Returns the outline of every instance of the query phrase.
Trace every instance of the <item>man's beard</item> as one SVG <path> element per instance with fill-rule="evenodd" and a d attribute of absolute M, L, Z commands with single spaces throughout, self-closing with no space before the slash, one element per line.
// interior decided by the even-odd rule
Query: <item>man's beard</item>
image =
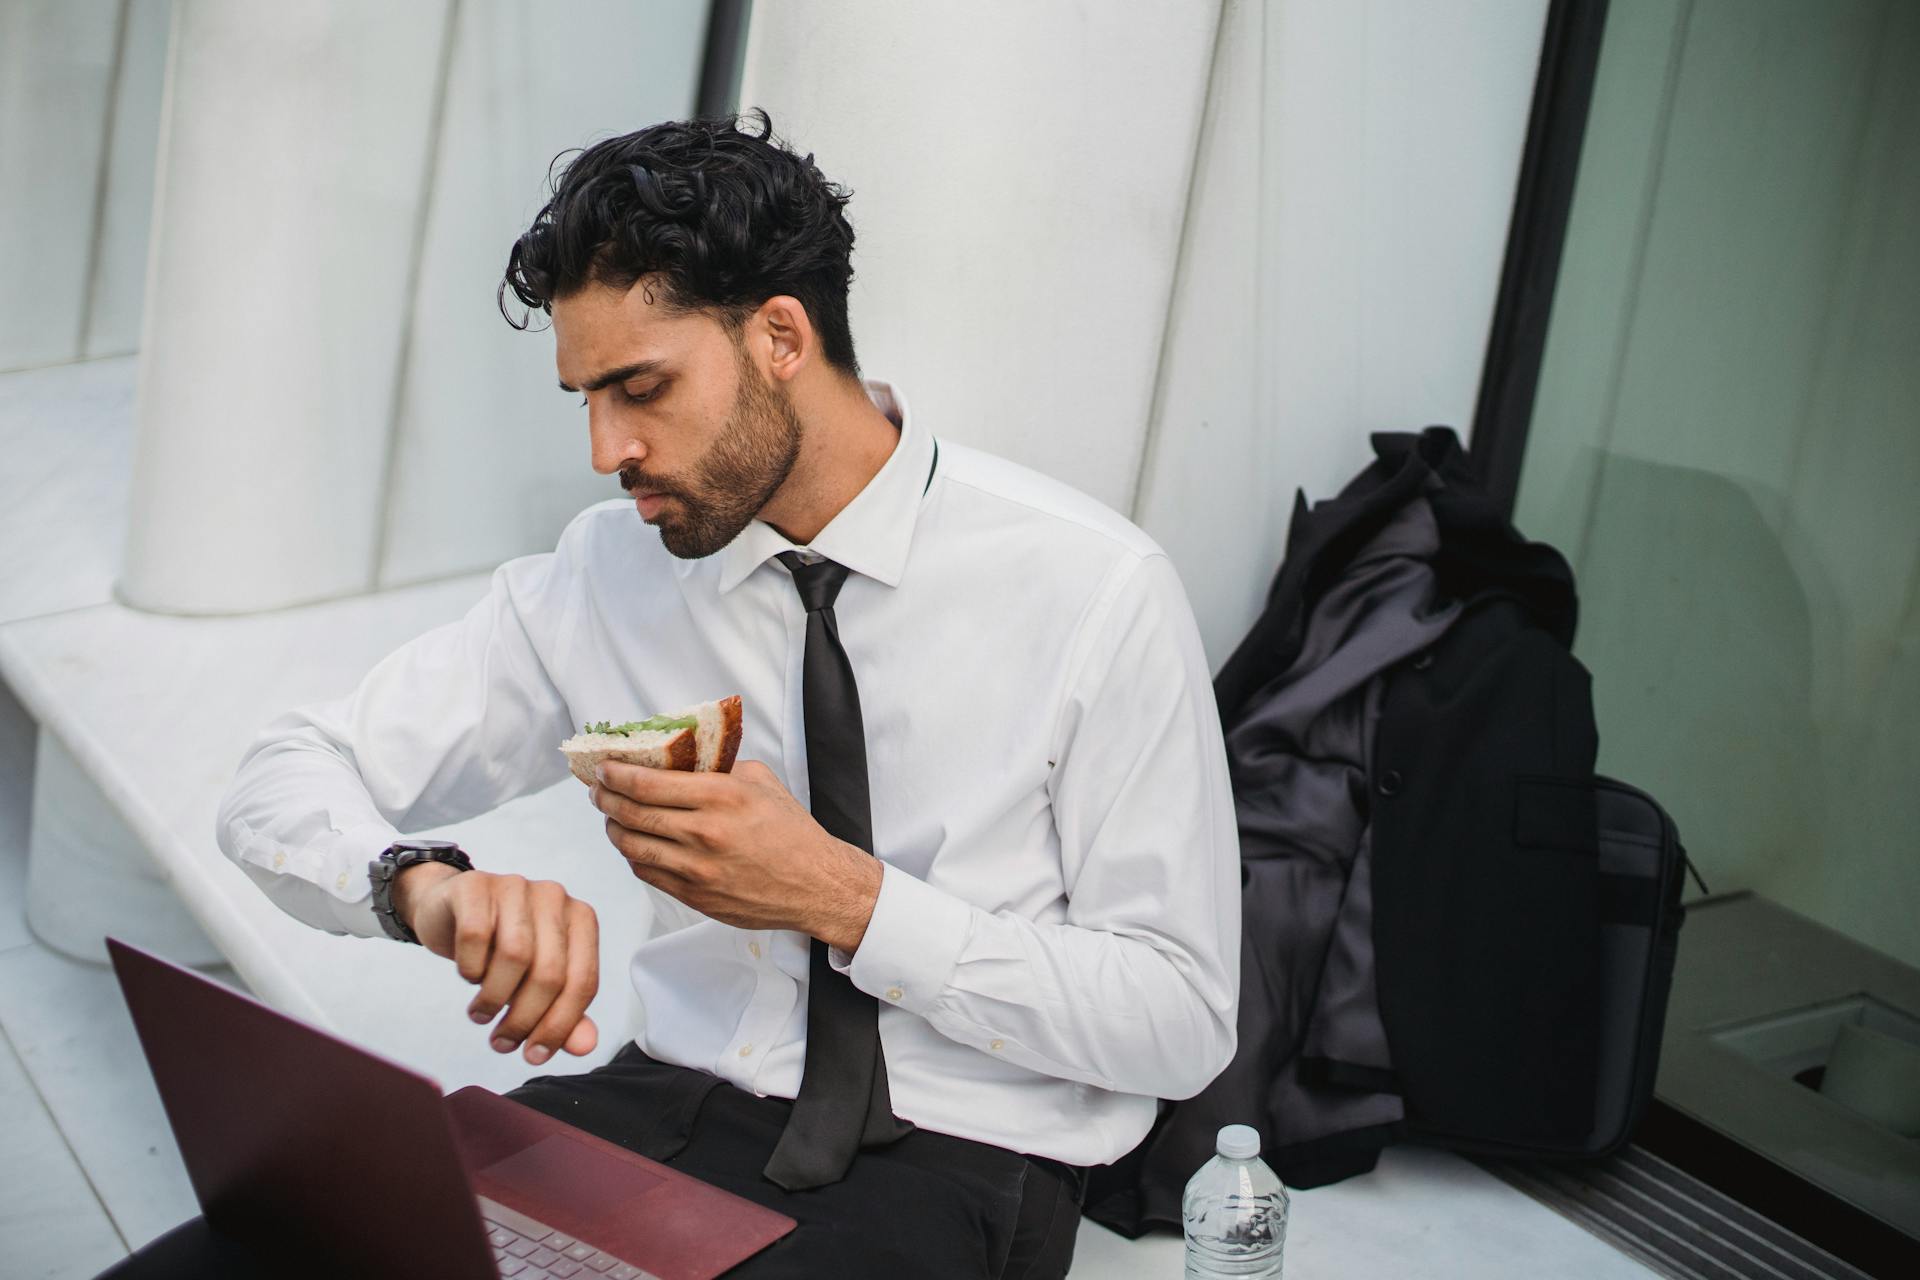
<path fill-rule="evenodd" d="M 625 489 L 669 495 L 672 503 L 658 512 L 656 525 L 665 548 L 678 558 L 705 558 L 729 544 L 761 510 L 790 475 L 800 449 L 804 429 L 787 396 L 766 385 L 742 351 L 738 360 L 739 385 L 722 434 L 695 465 L 691 482 L 656 484 L 641 473 L 623 469 L 620 480 Z"/>

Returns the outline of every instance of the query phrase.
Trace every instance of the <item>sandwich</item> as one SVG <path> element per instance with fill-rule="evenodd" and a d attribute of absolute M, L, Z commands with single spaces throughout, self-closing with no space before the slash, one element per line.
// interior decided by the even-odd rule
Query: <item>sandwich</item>
<path fill-rule="evenodd" d="M 605 759 L 662 769 L 707 772 L 730 772 L 741 741 L 743 721 L 742 698 L 736 695 L 673 712 L 620 724 L 602 721 L 583 725 L 582 732 L 559 745 L 573 774 L 589 786 L 596 784 L 592 768 Z"/>

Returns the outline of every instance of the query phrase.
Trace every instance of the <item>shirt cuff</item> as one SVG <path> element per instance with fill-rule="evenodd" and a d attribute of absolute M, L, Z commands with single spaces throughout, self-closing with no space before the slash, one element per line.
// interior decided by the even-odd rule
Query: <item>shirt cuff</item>
<path fill-rule="evenodd" d="M 889 864 L 883 863 L 883 883 L 862 941 L 850 958 L 843 949 L 829 948 L 829 962 L 835 970 L 847 975 L 856 987 L 882 1001 L 924 1016 L 947 987 L 969 933 L 973 906 Z"/>
<path fill-rule="evenodd" d="M 388 936 L 373 908 L 368 864 L 402 835 L 385 822 L 367 822 L 321 838 L 319 842 L 320 863 L 331 874 L 320 886 L 327 891 L 329 907 L 342 928 L 358 936 L 380 938 Z"/>

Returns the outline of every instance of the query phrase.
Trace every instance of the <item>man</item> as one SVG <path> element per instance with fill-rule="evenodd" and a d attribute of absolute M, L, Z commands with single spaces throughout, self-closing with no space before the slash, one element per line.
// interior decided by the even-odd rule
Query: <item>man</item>
<path fill-rule="evenodd" d="M 218 816 L 221 844 L 283 908 L 321 929 L 417 939 L 478 985 L 470 1015 L 533 1065 L 596 1048 L 597 914 L 560 886 L 429 859 L 392 870 L 399 835 L 488 810 L 567 776 L 557 744 L 590 718 L 639 716 L 740 692 L 748 712 L 739 762 L 731 774 L 679 774 L 611 763 L 591 793 L 612 849 L 658 897 L 652 935 L 631 960 L 647 1030 L 596 1071 L 534 1078 L 510 1096 L 799 1219 L 799 1229 L 740 1268 L 740 1276 L 1059 1277 L 1070 1261 L 1086 1167 L 1118 1158 L 1148 1131 L 1159 1097 L 1190 1097 L 1232 1057 L 1238 981 L 1239 877 L 1234 816 L 1208 670 L 1187 601 L 1165 554 L 1128 521 L 1059 482 L 927 433 L 896 386 L 861 379 L 846 318 L 852 240 L 843 191 L 778 142 L 762 112 L 758 134 L 726 120 L 662 124 L 596 144 L 576 157 L 510 256 L 503 290 L 552 315 L 559 383 L 586 407 L 593 465 L 634 496 L 592 505 L 569 523 L 553 552 L 507 562 L 471 613 L 389 655 L 350 698 L 284 715 L 253 742 Z M 369 885 L 376 856 L 391 883 Z"/>

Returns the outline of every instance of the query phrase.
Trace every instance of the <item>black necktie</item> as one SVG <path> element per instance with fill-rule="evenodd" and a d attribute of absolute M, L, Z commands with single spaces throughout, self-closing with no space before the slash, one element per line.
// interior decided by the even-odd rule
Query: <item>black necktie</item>
<path fill-rule="evenodd" d="M 790 1191 L 830 1184 L 843 1178 L 858 1148 L 886 1145 L 913 1127 L 892 1114 L 875 1000 L 830 965 L 827 944 L 814 938 L 810 953 L 807 1036 L 801 1085 L 788 1121 L 764 1171 L 770 1180 Z M 802 689 L 812 814 L 826 832 L 871 854 L 873 846 L 863 726 L 854 674 L 838 636 L 833 604 L 849 570 L 829 560 L 806 564 L 795 551 L 778 555 L 791 572 L 808 617 Z"/>

